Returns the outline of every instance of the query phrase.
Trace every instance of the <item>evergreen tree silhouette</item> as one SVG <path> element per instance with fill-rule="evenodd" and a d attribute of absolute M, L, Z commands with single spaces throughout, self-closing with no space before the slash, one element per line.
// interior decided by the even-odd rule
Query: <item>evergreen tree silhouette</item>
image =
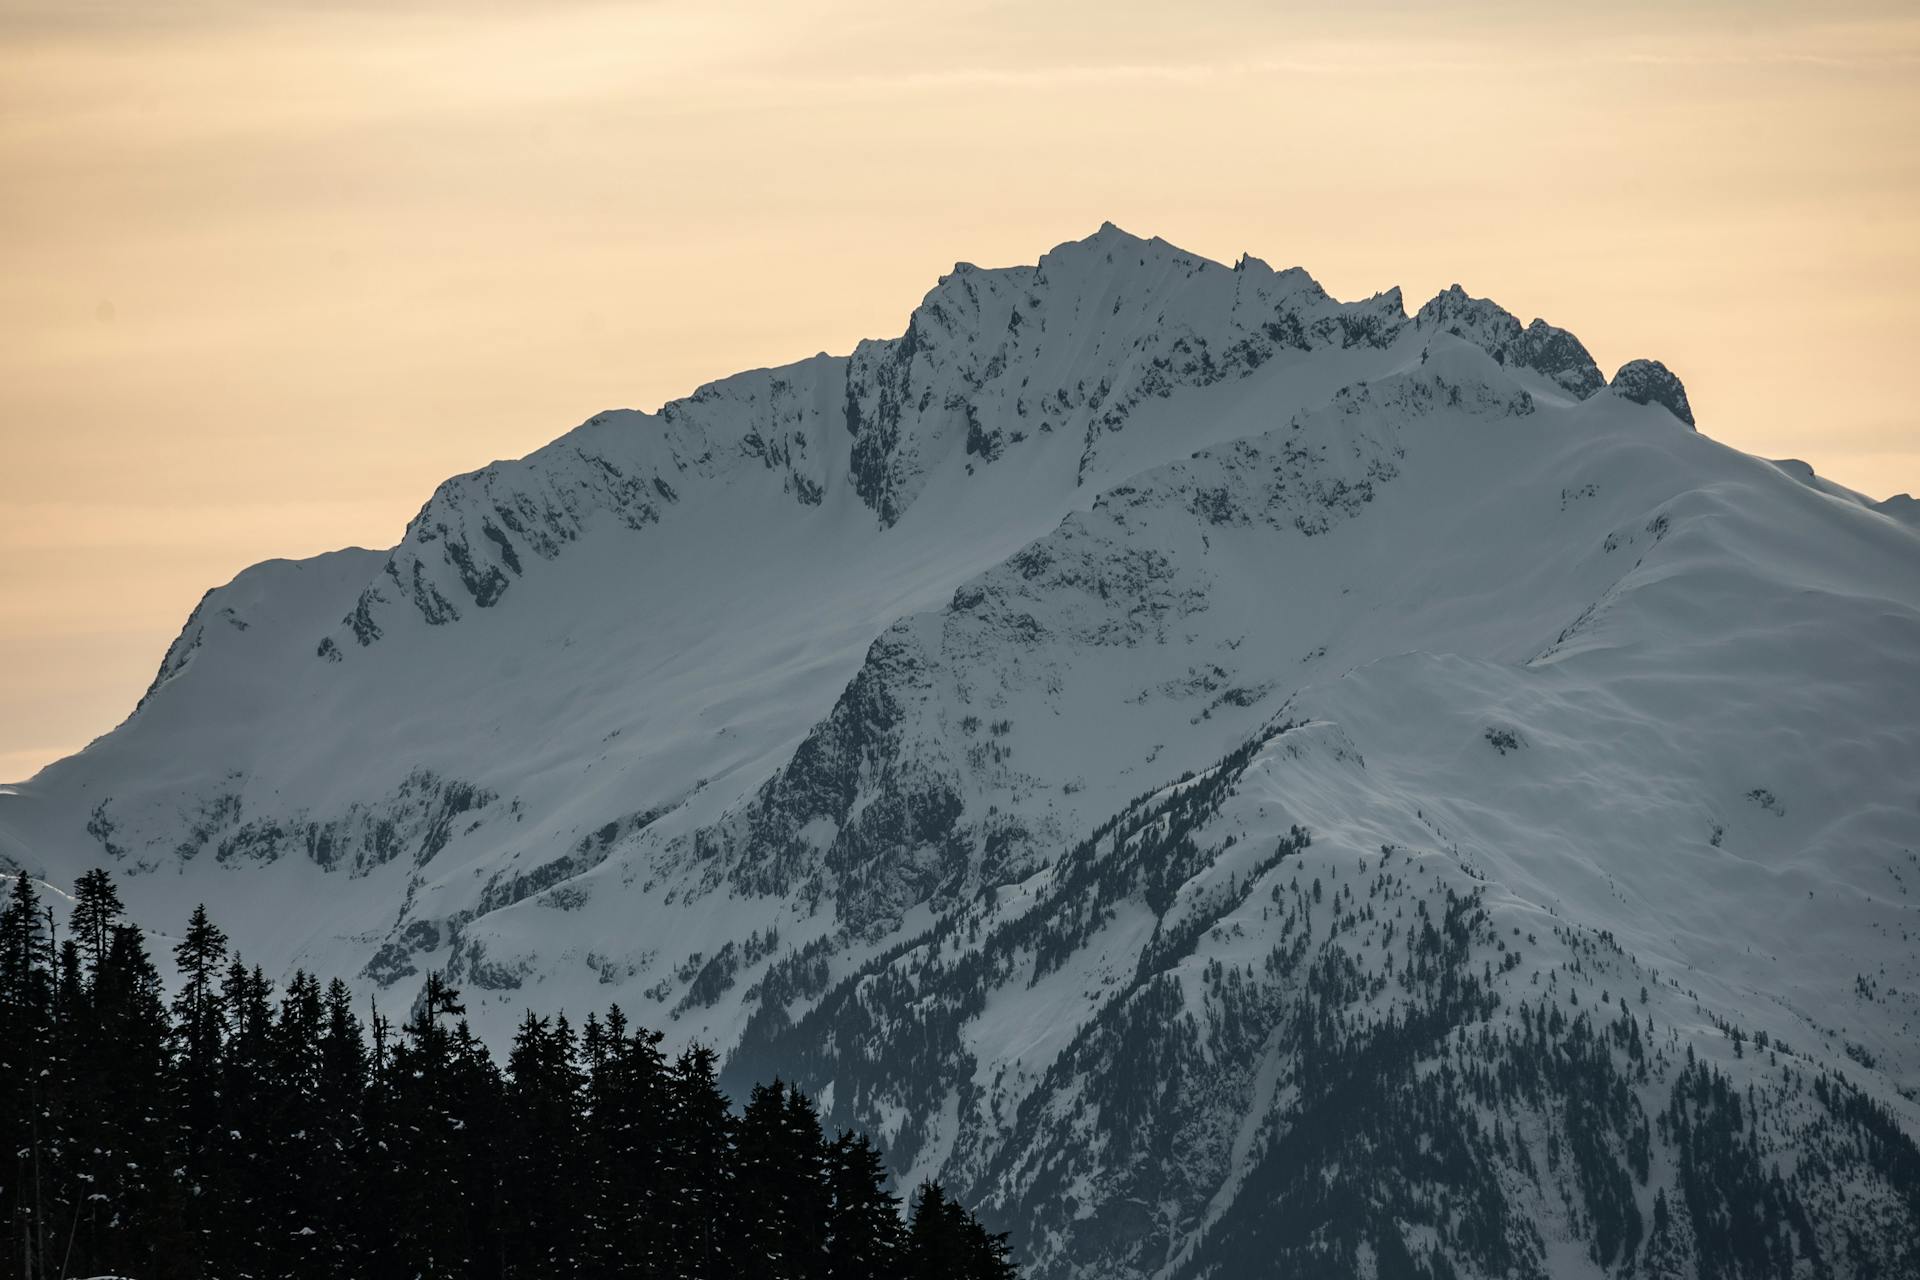
<path fill-rule="evenodd" d="M 89 1234 L 86 1271 L 151 1274 L 180 1247 L 178 1189 L 167 1163 L 173 1132 L 166 1110 L 171 1070 L 169 1031 L 162 985 L 138 927 L 116 924 L 90 993 L 92 1031 L 83 1048 L 90 1066 L 90 1109 L 97 1115 L 95 1178 L 85 1198 L 83 1219 Z"/>
<path fill-rule="evenodd" d="M 803 1092 L 789 1087 L 784 1116 L 786 1163 L 793 1186 L 789 1198 L 790 1256 L 793 1260 L 792 1275 L 803 1280 L 825 1280 L 832 1200 L 828 1151 L 814 1104 Z"/>
<path fill-rule="evenodd" d="M 423 993 L 400 1041 L 394 1045 L 387 1074 L 391 1116 L 385 1139 L 407 1177 L 395 1188 L 393 1228 L 398 1235 L 391 1260 L 399 1265 L 397 1273 L 434 1280 L 464 1275 L 473 1261 L 469 1228 L 477 1209 L 464 1120 L 473 1099 L 461 1096 L 472 1085 L 463 1034 L 442 1020 L 465 1012 L 459 993 L 437 972 L 428 975 Z"/>
<path fill-rule="evenodd" d="M 315 1274 L 346 1275 L 355 1256 L 357 1230 L 363 1218 L 366 1180 L 360 1173 L 372 1159 L 366 1139 L 365 1111 L 369 1086 L 369 1065 L 362 1024 L 353 1012 L 351 991 L 336 977 L 326 986 L 317 1068 L 312 1097 L 312 1119 L 305 1150 L 309 1171 L 308 1227 L 316 1234 L 305 1254 L 316 1266 Z"/>
<path fill-rule="evenodd" d="M 1003 1247 L 935 1186 L 922 1190 L 910 1240 L 877 1150 L 854 1134 L 826 1144 L 811 1100 L 780 1081 L 753 1090 L 739 1118 L 717 1083 L 715 1053 L 696 1044 L 667 1066 L 658 1032 L 633 1028 L 616 1005 L 575 1036 L 564 1016 L 525 1015 L 502 1073 L 464 1020 L 461 996 L 442 973 L 432 973 L 399 1034 L 376 1012 L 361 1021 L 347 985 L 296 970 L 278 995 L 263 972 L 230 955 L 225 935 L 199 907 L 173 952 L 180 978 L 170 1005 L 139 929 L 126 922 L 110 877 L 90 873 L 72 933 L 59 944 L 32 880 L 15 877 L 0 917 L 0 1114 L 15 1155 L 13 1176 L 0 1182 L 13 1247 L 6 1264 L 31 1280 L 75 1274 L 397 1280 L 491 1280 L 560 1275 L 632 1276 L 655 1280 L 899 1280 L 911 1273 L 968 1279 L 1005 1276 Z"/>
<path fill-rule="evenodd" d="M 23 1273 L 47 1269 L 49 1195 L 58 1172 L 53 1165 L 51 1121 L 59 1087 L 54 1073 L 54 954 L 51 928 L 32 882 L 23 871 L 14 878 L 4 909 L 0 909 L 0 1047 L 0 1062 L 20 1087 L 9 1089 L 3 1104 L 7 1155 L 13 1164 L 9 1200 Z"/>
<path fill-rule="evenodd" d="M 507 1064 L 501 1170 L 501 1235 L 504 1274 L 509 1277 L 571 1274 L 579 1270 L 578 1239 L 570 1227 L 585 1189 L 579 1176 L 583 1090 L 576 1064 L 572 1033 L 562 1018 L 556 1026 L 528 1011 L 514 1040 Z"/>
<path fill-rule="evenodd" d="M 668 1085 L 670 1108 L 663 1173 L 668 1190 L 665 1223 L 670 1265 L 679 1276 L 717 1277 L 727 1274 L 735 1253 L 731 1243 L 736 1221 L 733 1178 L 734 1126 L 727 1099 L 717 1085 L 714 1052 L 698 1044 L 685 1051 L 673 1066 Z"/>
<path fill-rule="evenodd" d="M 912 1280 L 1008 1280 L 1016 1274 L 1011 1262 L 1005 1236 L 988 1233 L 963 1207 L 949 1198 L 938 1182 L 924 1182 L 914 1198 L 908 1242 L 906 1275 Z"/>
<path fill-rule="evenodd" d="M 886 1189 L 887 1173 L 880 1152 L 864 1137 L 844 1132 L 828 1149 L 828 1182 L 832 1203 L 827 1218 L 828 1241 L 826 1273 L 830 1280 L 883 1280 L 900 1274 L 905 1255 L 906 1233 L 899 1214 L 900 1200 Z"/>
<path fill-rule="evenodd" d="M 597 1225 L 600 1244 L 598 1266 L 603 1274 L 651 1278 L 675 1275 L 672 1264 L 679 1241 L 663 1226 L 671 1210 L 665 1162 L 670 1161 L 674 1134 L 669 1125 L 671 1107 L 666 1066 L 658 1048 L 660 1033 L 631 1029 L 617 1004 L 609 1008 L 604 1024 L 590 1015 L 582 1047 L 589 1068 L 590 1150 L 592 1155 L 585 1198 Z"/>
<path fill-rule="evenodd" d="M 103 869 L 97 868 L 83 873 L 75 883 L 74 904 L 70 916 L 70 929 L 79 947 L 89 973 L 96 973 L 105 956 L 115 927 L 124 913 L 124 908 L 109 873 Z"/>
<path fill-rule="evenodd" d="M 204 1199 L 215 1231 L 208 1263 L 217 1274 L 262 1275 L 271 1272 L 275 1255 L 266 1233 L 248 1229 L 248 1224 L 272 1220 L 271 1189 L 284 1174 L 269 1162 L 267 1146 L 272 1114 L 270 1092 L 275 1074 L 271 985 L 258 967 L 250 968 L 236 956 L 222 981 L 221 1002 L 227 1019 L 218 1072 L 220 1118 L 208 1140 L 213 1162 Z"/>
<path fill-rule="evenodd" d="M 221 1114 L 222 1056 L 225 1028 L 225 1003 L 220 980 L 227 955 L 227 936 L 210 920 L 203 903 L 193 911 L 184 935 L 173 951 L 181 982 L 172 1003 L 177 1062 L 171 1106 L 176 1133 L 177 1176 L 181 1197 L 182 1271 L 207 1263 L 213 1256 L 219 1190 L 224 1172 L 217 1144 Z"/>

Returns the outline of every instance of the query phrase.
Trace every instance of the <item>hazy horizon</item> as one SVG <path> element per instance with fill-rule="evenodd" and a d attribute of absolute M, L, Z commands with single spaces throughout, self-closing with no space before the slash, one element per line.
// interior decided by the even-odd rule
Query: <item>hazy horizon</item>
<path fill-rule="evenodd" d="M 711 379 L 899 333 L 920 296 L 955 262 L 1022 263 L 1107 221 L 1229 263 L 1242 252 L 1308 270 L 1338 297 L 1402 286 L 1410 309 L 1449 283 L 1573 330 L 1609 375 L 1631 357 L 1661 358 L 1685 380 L 1702 432 L 1765 458 L 1795 457 L 1874 498 L 1920 489 L 1920 420 L 1900 383 L 1920 330 L 1920 23 L 1903 5 L 1621 5 L 1561 14 L 1515 4 L 1214 5 L 1195 15 L 1136 5 L 960 5 L 925 14 L 865 4 L 408 4 L 0 3 L 0 432 L 0 780 L 19 780 L 120 722 L 200 595 L 257 560 L 389 544 L 445 477 L 538 448 L 603 407 L 655 407 Z"/>

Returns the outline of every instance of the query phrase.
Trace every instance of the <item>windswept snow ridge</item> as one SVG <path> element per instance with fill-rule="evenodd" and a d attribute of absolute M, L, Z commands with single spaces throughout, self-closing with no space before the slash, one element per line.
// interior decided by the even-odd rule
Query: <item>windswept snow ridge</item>
<path fill-rule="evenodd" d="M 902 1176 L 941 1175 L 1013 1232 L 1035 1276 L 1228 1277 L 1285 1264 L 1327 1275 L 1914 1274 L 1920 1230 L 1920 538 L 1909 500 L 1876 504 L 1791 463 L 1751 459 L 1697 432 L 1684 385 L 1658 360 L 1631 361 L 1609 383 L 1573 334 L 1450 288 L 1408 316 L 1397 291 L 1341 304 L 1302 271 L 1215 263 L 1110 226 L 1019 268 L 955 267 L 914 310 L 901 337 L 716 382 L 654 413 L 607 411 L 537 452 L 442 484 L 393 548 L 258 565 L 200 602 L 132 716 L 85 751 L 0 794 L 0 857 L 63 885 L 94 864 L 114 869 L 137 919 L 181 919 L 203 899 L 251 961 L 370 979 L 404 1007 L 429 968 L 450 968 L 482 1033 L 503 1041 L 522 1008 L 605 1006 L 728 1052 L 737 1080 L 781 1072 L 818 1096 L 828 1121 L 881 1133 Z"/>

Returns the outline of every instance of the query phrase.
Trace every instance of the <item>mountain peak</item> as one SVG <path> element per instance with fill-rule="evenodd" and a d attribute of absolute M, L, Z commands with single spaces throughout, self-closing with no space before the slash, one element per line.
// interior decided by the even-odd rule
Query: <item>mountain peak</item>
<path fill-rule="evenodd" d="M 1691 417 L 1680 380 L 1653 360 L 1624 366 L 1609 393 L 1575 337 L 1450 286 L 1408 315 L 1399 289 L 1342 303 L 1300 271 L 1225 265 L 1107 226 L 1024 266 L 955 265 L 895 335 L 831 356 L 719 379 L 653 413 L 606 412 L 535 452 L 441 485 L 394 549 L 250 569 L 197 608 L 137 716 L 0 799 L 0 856 L 63 882 L 104 863 L 134 911 L 164 924 L 205 899 L 267 973 L 364 974 L 389 1015 L 434 971 L 469 990 L 474 1033 L 503 1045 L 528 1006 L 606 1007 L 726 1054 L 732 1080 L 782 1073 L 838 1128 L 877 1132 L 902 1186 L 934 1177 L 993 1207 L 1038 1279 L 1191 1280 L 1264 1271 L 1498 1274 L 1710 1273 L 1758 1204 L 1795 1223 L 1793 1268 L 1906 1275 L 1920 1219 L 1910 1197 L 1920 1081 L 1907 882 L 1920 862 L 1910 779 L 1920 775 L 1920 591 L 1911 500 L 1866 505 L 1791 461 L 1774 468 L 1681 431 L 1648 403 Z M 1446 1226 L 1455 1205 L 1485 1206 L 1470 1231 Z M 1646 1204 L 1666 1204 L 1671 1228 L 1641 1231 Z"/>
<path fill-rule="evenodd" d="M 1081 266 L 1096 274 L 1109 267 L 1122 271 L 1129 267 L 1172 264 L 1186 269 L 1227 272 L 1227 266 L 1202 255 L 1185 250 L 1158 236 L 1143 237 L 1127 231 L 1107 220 L 1092 235 L 1058 244 L 1040 257 L 1037 269 L 1042 274 L 1068 265 Z"/>

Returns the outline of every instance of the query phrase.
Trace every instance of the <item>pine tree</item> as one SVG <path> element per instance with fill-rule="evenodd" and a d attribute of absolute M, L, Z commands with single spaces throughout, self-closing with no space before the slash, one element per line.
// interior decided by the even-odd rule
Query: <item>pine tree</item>
<path fill-rule="evenodd" d="M 609 1007 L 604 1024 L 590 1016 L 581 1050 L 591 1073 L 588 1085 L 590 1166 L 584 1176 L 588 1186 L 586 1196 L 599 1239 L 597 1264 L 604 1275 L 649 1278 L 669 1276 L 673 1242 L 663 1227 L 666 1187 L 661 1165 L 670 1139 L 668 1085 L 657 1032 L 631 1030 L 618 1005 Z"/>
<path fill-rule="evenodd" d="M 736 1217 L 731 1173 L 734 1154 L 734 1125 L 726 1098 L 717 1085 L 714 1052 L 697 1044 L 680 1055 L 669 1080 L 671 1104 L 663 1173 L 668 1189 L 664 1219 L 674 1273 L 687 1277 L 719 1277 L 727 1275 L 730 1261 L 729 1236 Z"/>
<path fill-rule="evenodd" d="M 612 1224 L 621 1208 L 611 1183 L 613 1168 L 608 1130 L 610 1109 L 607 1094 L 612 1080 L 605 1069 L 607 1058 L 605 1031 L 596 1013 L 589 1011 L 579 1036 L 576 1064 L 583 1080 L 581 1165 L 578 1175 L 581 1198 L 578 1208 L 578 1236 L 576 1253 L 584 1269 L 610 1277 L 634 1274 L 630 1266 L 620 1265 L 630 1261 L 618 1255 L 608 1242 Z"/>
<path fill-rule="evenodd" d="M 906 1276 L 911 1280 L 1012 1280 L 1015 1274 L 1005 1236 L 988 1233 L 962 1206 L 950 1199 L 938 1183 L 924 1182 L 915 1197 L 909 1231 Z"/>
<path fill-rule="evenodd" d="M 54 949 L 50 928 L 33 883 L 24 871 L 17 874 L 11 886 L 6 905 L 0 912 L 0 1011 L 10 1018 L 9 1028 L 44 1032 L 51 1008 Z"/>
<path fill-rule="evenodd" d="M 173 1106 L 182 1205 L 183 1251 L 181 1270 L 190 1272 L 215 1254 L 224 1167 L 220 1150 L 222 1136 L 221 1062 L 227 1011 L 220 980 L 227 953 L 227 935 L 212 923 L 202 904 L 195 908 L 183 939 L 173 948 L 181 984 L 173 1001 L 173 1028 L 177 1057 Z"/>
<path fill-rule="evenodd" d="M 110 875 L 106 870 L 97 868 L 82 874 L 75 883 L 74 902 L 70 917 L 70 929 L 79 946 L 89 974 L 95 974 L 105 958 L 114 929 L 125 911 Z"/>
<path fill-rule="evenodd" d="M 556 1026 L 528 1011 L 514 1040 L 508 1061 L 505 1118 L 501 1165 L 501 1230 L 504 1274 L 510 1277 L 576 1274 L 579 1268 L 578 1243 L 572 1222 L 585 1193 L 581 1178 L 582 1092 L 571 1031 L 563 1017 Z"/>
<path fill-rule="evenodd" d="M 324 996 L 324 1023 L 319 1037 L 317 1074 L 313 1086 L 313 1113 L 305 1157 L 309 1166 L 309 1226 L 318 1238 L 308 1242 L 308 1255 L 325 1274 L 348 1274 L 357 1255 L 365 1168 L 371 1157 L 367 1147 L 365 1118 L 369 1087 L 368 1057 L 362 1025 L 352 1010 L 352 993 L 337 977 L 330 982 Z"/>
<path fill-rule="evenodd" d="M 459 993 L 438 973 L 431 973 L 402 1040 L 394 1046 L 387 1075 L 391 1114 L 386 1139 L 406 1176 L 393 1190 L 394 1239 L 391 1262 L 401 1274 L 431 1280 L 465 1275 L 475 1260 L 473 1225 L 486 1213 L 491 1188 L 479 1184 L 475 1150 L 481 1135 L 472 1128 L 496 1122 L 490 1064 L 480 1068 L 481 1053 L 463 1022 L 450 1029 L 441 1020 L 465 1012 Z"/>
<path fill-rule="evenodd" d="M 454 1138 L 452 1150 L 457 1180 L 458 1229 L 464 1239 L 465 1266 L 471 1276 L 493 1276 L 500 1266 L 498 1191 L 501 1179 L 497 1134 L 505 1105 L 501 1077 L 486 1048 L 463 1017 L 455 1026 L 451 1037 L 452 1055 L 446 1106 Z"/>
<path fill-rule="evenodd" d="M 336 1274 L 326 1213 L 331 1186 L 324 1179 L 331 1166 L 324 1149 L 327 1120 L 321 1096 L 326 1008 L 317 978 L 297 970 L 283 993 L 268 1034 L 267 1053 L 269 1076 L 259 1094 L 258 1120 L 264 1129 L 255 1145 L 274 1172 L 263 1186 L 263 1220 L 269 1224 L 269 1267 L 272 1274 L 291 1277 L 318 1277 Z"/>
<path fill-rule="evenodd" d="M 415 1273 L 408 1268 L 410 1260 L 394 1243 L 413 1227 L 411 1198 L 417 1189 L 406 1162 L 411 1148 L 405 1105 L 401 1096 L 401 1076 L 406 1067 L 406 1055 L 400 1051 L 389 1020 L 370 1005 L 368 1023 L 371 1051 L 368 1059 L 366 1087 L 361 1101 L 361 1149 L 356 1152 L 360 1186 L 354 1203 L 357 1229 L 352 1243 L 353 1273 L 371 1280 L 409 1280 Z"/>
<path fill-rule="evenodd" d="M 786 1086 L 777 1079 L 770 1084 L 755 1085 L 738 1123 L 734 1171 L 739 1211 L 727 1238 L 733 1253 L 733 1270 L 747 1280 L 785 1280 L 800 1273 L 793 1251 L 793 1193 L 799 1172 L 789 1167 L 786 1136 Z"/>
<path fill-rule="evenodd" d="M 901 1273 L 906 1245 L 905 1229 L 899 1215 L 899 1199 L 886 1189 L 887 1175 L 880 1153 L 863 1137 L 844 1132 L 828 1149 L 832 1206 L 828 1216 L 827 1273 L 831 1280 L 887 1280 Z"/>
<path fill-rule="evenodd" d="M 800 1090 L 789 1087 L 781 1120 L 782 1161 L 787 1187 L 785 1254 L 791 1262 L 788 1274 L 796 1280 L 826 1280 L 829 1220 L 832 1212 L 832 1189 L 829 1174 L 828 1153 L 814 1105 Z"/>
<path fill-rule="evenodd" d="M 51 1236 L 51 1259 L 61 1271 L 70 1260 L 87 1199 L 98 1179 L 103 1140 L 98 1102 L 100 1060 L 90 1049 L 97 1036 L 95 1014 L 78 946 L 71 936 L 59 944 L 46 1054 L 40 1076 L 40 1140 L 48 1171 L 43 1179 L 43 1209 Z"/>
<path fill-rule="evenodd" d="M 161 982 L 138 928 L 127 924 L 116 924 L 90 990 L 92 1033 L 82 1044 L 90 1091 L 86 1108 L 97 1119 L 90 1152 L 96 1159 L 82 1218 L 90 1239 L 88 1271 L 145 1275 L 159 1273 L 178 1245 L 179 1201 L 167 1159 L 173 1134 L 166 1110 L 171 1073 L 169 1030 Z"/>
<path fill-rule="evenodd" d="M 52 932 L 30 878 L 22 871 L 15 877 L 5 908 L 0 910 L 0 1047 L 0 1062 L 11 1079 L 25 1082 L 22 1088 L 5 1091 L 4 1112 L 5 1137 L 16 1168 L 8 1181 L 9 1205 L 24 1275 L 48 1271 L 47 1194 L 51 1177 L 46 1146 L 51 1084 L 54 977 Z"/>
<path fill-rule="evenodd" d="M 950 1204 L 942 1187 L 935 1182 L 922 1182 L 913 1200 L 908 1235 L 908 1253 L 906 1274 L 909 1280 L 960 1280 L 964 1273 L 959 1268 L 965 1242 L 956 1207 Z"/>
<path fill-rule="evenodd" d="M 217 1224 L 214 1257 L 217 1270 L 225 1274 L 264 1275 L 274 1270 L 275 1250 L 265 1232 L 245 1230 L 243 1224 L 272 1221 L 271 1188 L 279 1183 L 283 1173 L 272 1160 L 274 1114 L 272 1092 L 275 1067 L 271 984 L 258 967 L 250 968 L 237 957 L 230 964 L 222 984 L 222 1004 L 227 1018 L 218 1076 L 220 1092 L 217 1122 L 208 1147 L 215 1155 L 209 1185 L 214 1188 L 211 1218 Z"/>
<path fill-rule="evenodd" d="M 173 949 L 182 984 L 173 1003 L 173 1011 L 181 1031 L 183 1046 L 190 1052 L 201 1052 L 211 1059 L 217 1057 L 218 1033 L 226 1012 L 220 998 L 219 982 L 227 956 L 227 937 L 209 918 L 203 903 L 193 911 L 184 937 Z"/>

